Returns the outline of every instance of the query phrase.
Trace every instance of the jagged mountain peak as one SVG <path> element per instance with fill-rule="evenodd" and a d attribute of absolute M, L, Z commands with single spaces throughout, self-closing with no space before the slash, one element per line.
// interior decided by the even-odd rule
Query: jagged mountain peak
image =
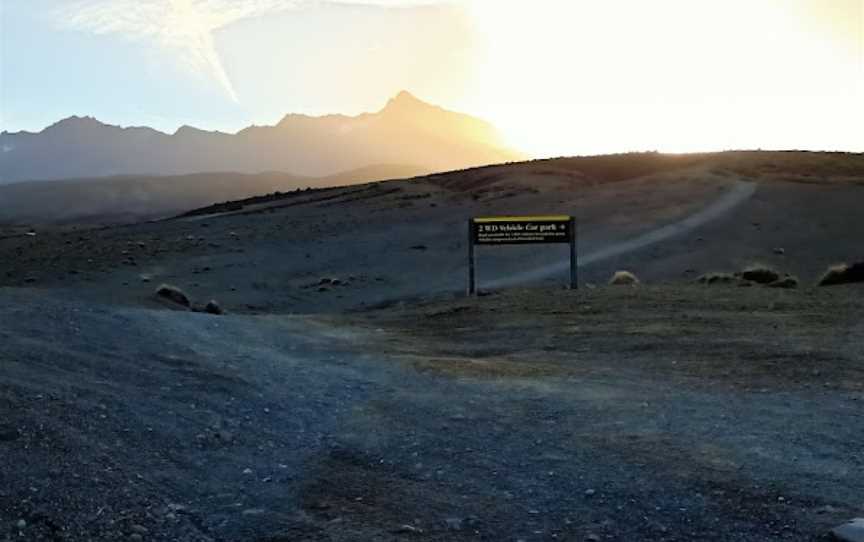
<path fill-rule="evenodd" d="M 395 111 L 411 111 L 431 109 L 438 109 L 438 108 L 418 98 L 414 95 L 407 91 L 403 90 L 388 101 L 382 112 Z"/>

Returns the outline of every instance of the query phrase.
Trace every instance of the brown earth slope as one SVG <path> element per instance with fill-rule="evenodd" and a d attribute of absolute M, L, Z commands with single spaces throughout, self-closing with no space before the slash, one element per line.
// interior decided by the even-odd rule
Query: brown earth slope
<path fill-rule="evenodd" d="M 0 540 L 128 540 L 301 542 L 522 540 L 819 541 L 833 525 L 863 514 L 860 442 L 864 330 L 860 285 L 819 288 L 810 286 L 826 264 L 861 256 L 859 220 L 863 189 L 860 156 L 805 153 L 732 153 L 703 156 L 636 155 L 556 160 L 455 172 L 447 175 L 265 197 L 158 222 L 98 229 L 10 231 L 0 245 Z M 579 217 L 580 290 L 564 289 L 566 252 L 555 246 L 479 250 L 480 287 L 521 276 L 526 286 L 465 299 L 466 220 L 473 215 L 571 213 Z M 693 284 L 702 271 L 733 271 L 757 260 L 799 275 L 804 286 L 794 290 Z M 162 282 L 182 287 L 198 305 L 215 298 L 229 311 L 223 316 L 193 313 L 154 298 Z M 635 271 L 646 285 L 638 288 L 598 286 L 620 267 Z"/>

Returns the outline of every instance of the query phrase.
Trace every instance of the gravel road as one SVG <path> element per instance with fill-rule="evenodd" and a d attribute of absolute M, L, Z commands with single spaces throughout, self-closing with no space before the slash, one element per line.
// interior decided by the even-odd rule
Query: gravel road
<path fill-rule="evenodd" d="M 860 512 L 862 401 L 859 309 L 849 302 L 849 292 L 822 299 L 815 294 L 731 289 L 710 296 L 702 289 L 649 289 L 643 294 L 596 291 L 517 294 L 346 316 L 314 317 L 209 316 L 184 312 L 100 306 L 38 291 L 0 290 L 0 354 L 3 360 L 0 430 L 0 540 L 436 540 L 816 540 L 832 525 Z M 710 341 L 717 328 L 724 329 L 726 342 Z M 758 333 L 778 333 L 761 343 Z"/>

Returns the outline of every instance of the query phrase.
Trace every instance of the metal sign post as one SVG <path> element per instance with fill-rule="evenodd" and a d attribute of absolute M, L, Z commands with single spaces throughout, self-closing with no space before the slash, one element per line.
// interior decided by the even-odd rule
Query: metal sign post
<path fill-rule="evenodd" d="M 504 216 L 500 217 L 481 217 L 468 220 L 468 294 L 473 295 L 477 293 L 475 245 L 555 244 L 568 244 L 570 249 L 570 289 L 577 289 L 576 222 L 573 216 Z"/>
<path fill-rule="evenodd" d="M 476 292 L 475 247 L 476 224 L 473 219 L 469 219 L 468 224 L 468 266 L 469 270 L 468 283 L 468 294 L 473 296 Z"/>

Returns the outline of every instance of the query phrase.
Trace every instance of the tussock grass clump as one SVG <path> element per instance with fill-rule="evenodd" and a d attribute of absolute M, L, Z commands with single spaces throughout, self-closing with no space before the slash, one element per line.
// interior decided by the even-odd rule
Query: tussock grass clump
<path fill-rule="evenodd" d="M 767 285 L 767 286 L 772 288 L 793 289 L 798 288 L 799 284 L 798 278 L 792 275 L 788 274 L 782 278 Z"/>
<path fill-rule="evenodd" d="M 816 285 L 820 286 L 828 286 L 858 283 L 864 282 L 864 262 L 850 264 L 842 264 L 833 266 L 828 269 Z"/>
<path fill-rule="evenodd" d="M 182 306 L 186 308 L 191 308 L 191 302 L 189 298 L 182 290 L 175 286 L 167 284 L 161 284 L 156 291 L 156 296 L 160 298 Z"/>
<path fill-rule="evenodd" d="M 214 300 L 210 300 L 204 308 L 204 312 L 209 314 L 216 315 L 223 315 L 224 311 L 219 303 Z"/>
<path fill-rule="evenodd" d="M 706 285 L 729 285 L 738 284 L 740 278 L 731 273 L 711 272 L 703 275 L 697 279 L 697 282 Z"/>
<path fill-rule="evenodd" d="M 781 275 L 775 270 L 768 266 L 760 264 L 755 264 L 746 268 L 739 276 L 744 280 L 754 282 L 759 284 L 766 285 L 779 281 L 781 279 Z"/>
<path fill-rule="evenodd" d="M 631 272 L 627 271 L 617 271 L 612 277 L 609 282 L 609 285 L 638 286 L 640 283 L 639 279 Z"/>

